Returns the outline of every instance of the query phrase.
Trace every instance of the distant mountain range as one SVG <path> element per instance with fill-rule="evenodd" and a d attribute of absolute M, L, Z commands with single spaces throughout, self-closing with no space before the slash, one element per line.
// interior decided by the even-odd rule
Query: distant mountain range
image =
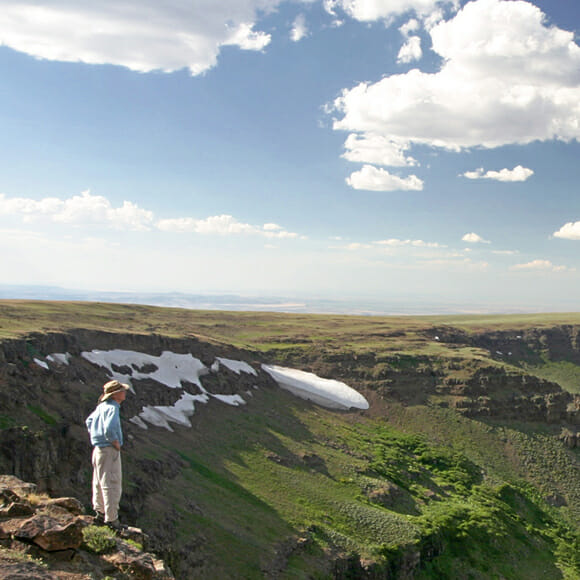
<path fill-rule="evenodd" d="M 556 311 L 548 305 L 528 306 L 504 304 L 498 305 L 435 301 L 432 297 L 411 296 L 392 298 L 332 298 L 297 296 L 277 296 L 256 294 L 214 293 L 154 292 L 118 292 L 62 288 L 56 286 L 4 285 L 0 284 L 0 299 L 89 301 L 146 305 L 206 310 L 245 311 L 260 311 L 304 313 L 370 315 L 482 314 L 501 313 L 549 312 Z M 558 311 L 576 311 L 575 306 L 567 308 L 559 308 Z"/>

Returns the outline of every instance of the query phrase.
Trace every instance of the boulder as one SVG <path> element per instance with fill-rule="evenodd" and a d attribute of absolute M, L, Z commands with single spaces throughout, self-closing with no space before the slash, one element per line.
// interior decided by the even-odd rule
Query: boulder
<path fill-rule="evenodd" d="M 70 497 L 64 497 L 60 498 L 49 499 L 48 501 L 44 502 L 46 506 L 50 507 L 53 506 L 57 506 L 66 509 L 70 513 L 74 515 L 80 515 L 84 513 L 84 507 L 78 499 Z"/>
<path fill-rule="evenodd" d="M 0 518 L 17 517 L 33 515 L 34 511 L 30 505 L 22 502 L 14 502 L 4 507 L 0 508 Z"/>
<path fill-rule="evenodd" d="M 37 492 L 37 486 L 32 483 L 27 483 L 12 475 L 0 475 L 0 491 L 4 492 L 7 490 L 20 496 L 25 496 Z"/>
<path fill-rule="evenodd" d="M 136 552 L 121 550 L 107 558 L 115 567 L 131 578 L 137 580 L 153 580 L 159 577 L 159 570 L 155 563 L 154 559 L 149 553 Z"/>
<path fill-rule="evenodd" d="M 73 549 L 79 548 L 83 540 L 82 531 L 83 527 L 83 523 L 76 519 L 65 525 L 61 525 L 57 520 L 45 515 L 35 515 L 23 523 L 15 534 L 16 538 L 23 540 L 31 541 L 43 549 L 50 552 L 55 551 Z"/>

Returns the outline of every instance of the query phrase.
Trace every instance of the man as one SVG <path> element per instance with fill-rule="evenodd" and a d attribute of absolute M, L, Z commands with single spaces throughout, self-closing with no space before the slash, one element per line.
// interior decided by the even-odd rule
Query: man
<path fill-rule="evenodd" d="M 120 523 L 118 517 L 118 511 L 122 490 L 122 473 L 120 452 L 123 444 L 123 437 L 120 419 L 120 405 L 125 399 L 127 390 L 131 387 L 116 380 L 112 380 L 103 385 L 103 393 L 96 408 L 86 420 L 86 425 L 89 431 L 91 443 L 94 447 L 92 457 L 93 472 L 92 489 L 92 497 L 93 507 L 96 513 L 95 523 L 107 525 L 115 531 L 120 531 L 125 528 Z"/>

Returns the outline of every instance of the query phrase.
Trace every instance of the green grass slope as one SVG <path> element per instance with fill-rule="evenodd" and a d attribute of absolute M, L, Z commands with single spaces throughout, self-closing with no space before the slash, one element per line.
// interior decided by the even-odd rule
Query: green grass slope
<path fill-rule="evenodd" d="M 427 418 L 424 413 L 393 407 L 392 416 L 378 419 L 320 409 L 279 392 L 261 392 L 246 410 L 223 409 L 217 418 L 213 412 L 201 413 L 194 438 L 184 430 L 162 439 L 168 450 L 177 451 L 185 463 L 180 475 L 164 491 L 164 505 L 176 508 L 180 538 L 191 538 L 199 569 L 189 577 L 260 578 L 361 578 L 372 572 L 376 578 L 402 577 L 408 567 L 416 578 L 500 578 L 513 579 L 580 578 L 579 529 L 564 512 L 547 504 L 539 487 L 526 479 L 523 461 L 512 457 L 515 435 L 452 415 Z M 144 516 L 138 523 L 147 528 L 154 524 Z M 536 444 L 534 452 L 540 455 L 547 450 Z M 142 453 L 147 444 L 139 442 L 138 449 Z M 184 492 L 194 505 L 184 501 Z"/>

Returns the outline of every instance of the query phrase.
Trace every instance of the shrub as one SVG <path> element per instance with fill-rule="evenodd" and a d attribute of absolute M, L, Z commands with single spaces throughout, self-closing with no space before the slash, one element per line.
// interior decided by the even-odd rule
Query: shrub
<path fill-rule="evenodd" d="M 83 531 L 83 537 L 86 548 L 96 554 L 101 554 L 111 550 L 116 546 L 116 537 L 113 531 L 106 527 L 94 526 L 88 526 Z"/>

